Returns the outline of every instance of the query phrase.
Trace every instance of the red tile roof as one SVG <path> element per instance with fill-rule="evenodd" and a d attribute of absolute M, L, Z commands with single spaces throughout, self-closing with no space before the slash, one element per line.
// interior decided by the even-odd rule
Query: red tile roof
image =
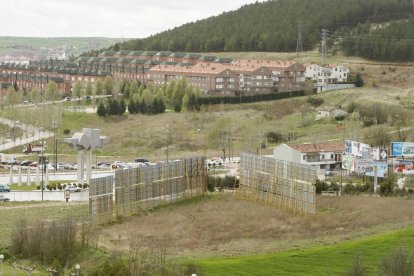
<path fill-rule="evenodd" d="M 310 144 L 287 144 L 289 147 L 300 152 L 305 153 L 309 153 L 330 152 L 342 152 L 345 150 L 344 141 L 327 141 L 329 142 L 325 142 Z"/>

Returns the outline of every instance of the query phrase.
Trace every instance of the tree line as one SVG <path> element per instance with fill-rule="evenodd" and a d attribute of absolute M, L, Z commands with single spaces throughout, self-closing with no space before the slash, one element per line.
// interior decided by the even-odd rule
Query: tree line
<path fill-rule="evenodd" d="M 347 27 L 351 28 L 367 21 L 384 22 L 394 19 L 407 18 L 412 9 L 412 0 L 406 0 L 320 0 L 279 0 L 245 5 L 236 11 L 226 12 L 220 15 L 190 23 L 156 34 L 144 39 L 136 39 L 117 44 L 107 49 L 116 50 L 149 50 L 160 51 L 164 50 L 194 52 L 251 51 L 284 51 L 291 52 L 296 50 L 296 46 L 299 23 L 302 27 L 303 50 L 310 50 L 320 43 L 321 28 L 328 28 L 332 33 L 340 28 Z M 94 55 L 98 54 L 100 50 L 87 53 Z"/>
<path fill-rule="evenodd" d="M 154 87 L 150 82 L 146 86 L 134 80 L 133 82 L 123 81 L 118 85 L 120 88 L 118 94 L 109 99 L 101 100 L 96 113 L 100 116 L 113 115 L 121 115 L 125 112 L 127 106 L 129 114 L 159 114 L 164 112 L 167 108 L 175 112 L 188 111 L 195 111 L 200 109 L 199 103 L 198 103 L 201 92 L 197 89 L 193 88 L 185 79 L 178 79 L 158 87 Z M 104 80 L 112 78 L 108 77 Z M 121 99 L 119 95 L 123 95 Z M 128 104 L 125 103 L 126 100 Z"/>
<path fill-rule="evenodd" d="M 397 61 L 401 62 L 414 61 L 414 17 L 404 21 L 393 22 L 388 25 L 380 26 L 374 29 L 369 23 L 362 24 L 351 30 L 346 29 L 342 31 L 343 33 L 343 40 L 341 44 L 343 50 L 346 55 L 360 56 L 368 59 L 382 61 Z"/>

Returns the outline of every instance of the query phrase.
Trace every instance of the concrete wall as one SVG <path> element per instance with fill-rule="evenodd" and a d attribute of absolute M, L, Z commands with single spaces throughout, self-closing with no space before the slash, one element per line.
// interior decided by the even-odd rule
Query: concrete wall
<path fill-rule="evenodd" d="M 273 157 L 276 159 L 281 160 L 298 163 L 302 163 L 302 154 L 299 152 L 295 150 L 294 150 L 287 145 L 286 144 L 282 144 L 274 149 L 273 153 Z"/>
<path fill-rule="evenodd" d="M 317 86 L 318 92 L 325 91 L 337 90 L 344 89 L 350 89 L 355 87 L 355 85 L 353 84 L 329 84 L 319 85 L 318 83 L 318 88 Z"/>

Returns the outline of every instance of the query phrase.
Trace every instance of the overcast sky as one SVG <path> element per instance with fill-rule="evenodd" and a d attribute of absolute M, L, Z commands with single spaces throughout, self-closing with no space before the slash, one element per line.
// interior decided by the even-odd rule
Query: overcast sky
<path fill-rule="evenodd" d="M 34 36 L 51 37 L 74 36 L 87 36 L 137 38 L 141 38 L 193 21 L 222 13 L 224 11 L 234 10 L 245 4 L 257 2 L 252 0 L 119 0 L 0 0 L 1 4 L 0 29 L 0 36 Z"/>

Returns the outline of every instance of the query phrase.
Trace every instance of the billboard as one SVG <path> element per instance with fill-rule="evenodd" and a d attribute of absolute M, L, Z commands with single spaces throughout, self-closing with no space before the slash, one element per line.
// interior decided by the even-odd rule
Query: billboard
<path fill-rule="evenodd" d="M 363 174 L 367 172 L 368 171 L 372 171 L 373 169 L 374 163 L 372 159 L 356 159 L 355 173 L 356 172 L 360 174 Z"/>
<path fill-rule="evenodd" d="M 391 145 L 391 154 L 394 156 L 410 157 L 414 157 L 414 143 L 412 142 L 392 142 Z"/>
<path fill-rule="evenodd" d="M 382 148 L 373 148 L 372 153 L 373 159 L 379 161 L 383 161 L 387 160 L 388 153 L 386 149 Z"/>
<path fill-rule="evenodd" d="M 374 162 L 373 165 L 377 167 L 377 176 L 380 177 L 384 178 L 386 173 L 387 173 L 388 167 L 387 163 L 385 162 Z M 375 175 L 374 171 L 374 167 L 371 167 L 366 169 L 365 173 L 367 176 L 371 176 L 374 177 Z"/>
<path fill-rule="evenodd" d="M 394 168 L 394 172 L 397 173 L 410 174 L 414 174 L 414 161 L 410 160 L 400 160 L 396 159 L 398 160 L 394 160 L 393 166 Z"/>
<path fill-rule="evenodd" d="M 345 140 L 345 154 L 359 157 L 363 157 L 365 159 L 372 158 L 372 149 L 369 145 L 362 143 L 354 141 L 349 140 Z"/>
<path fill-rule="evenodd" d="M 343 157 L 342 164 L 342 168 L 349 171 L 354 172 L 356 171 L 356 159 L 351 155 L 346 155 L 344 156 Z"/>

